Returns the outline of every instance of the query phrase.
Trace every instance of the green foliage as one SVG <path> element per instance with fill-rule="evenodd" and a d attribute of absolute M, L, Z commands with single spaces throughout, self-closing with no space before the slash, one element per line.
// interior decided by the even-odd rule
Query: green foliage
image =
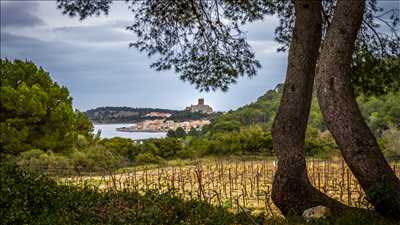
<path fill-rule="evenodd" d="M 166 138 L 162 139 L 158 139 L 152 140 L 152 143 L 159 149 L 158 154 L 161 157 L 166 159 L 171 158 L 175 156 L 177 152 L 181 151 L 183 148 L 183 144 L 179 139 L 173 138 Z"/>
<path fill-rule="evenodd" d="M 250 127 L 243 127 L 240 131 L 230 132 L 220 132 L 213 134 L 208 145 L 208 153 L 211 154 L 223 155 L 230 154 L 257 154 L 261 153 L 271 155 L 273 151 L 272 150 L 272 138 L 270 132 L 264 132 L 261 127 L 257 126 L 252 126 Z"/>
<path fill-rule="evenodd" d="M 188 133 L 187 135 L 193 137 L 199 136 L 200 134 L 200 133 L 197 129 L 192 127 Z"/>
<path fill-rule="evenodd" d="M 207 138 L 195 137 L 189 141 L 188 145 L 184 150 L 186 154 L 183 158 L 187 158 L 191 157 L 196 158 L 204 156 L 208 154 L 211 141 L 210 142 Z"/>
<path fill-rule="evenodd" d="M 400 92 L 392 92 L 378 97 L 374 96 L 369 96 L 369 97 L 362 95 L 357 98 L 361 111 L 369 126 L 376 136 L 380 136 L 384 130 L 388 129 L 390 125 L 394 125 L 396 127 L 400 127 Z"/>
<path fill-rule="evenodd" d="M 93 224 L 133 224 L 137 225 L 142 224 L 213 224 L 249 224 L 249 218 L 243 215 L 235 215 L 219 207 L 213 207 L 205 202 L 197 201 L 184 201 L 178 197 L 174 197 L 174 193 L 159 193 L 155 191 L 147 191 L 144 195 L 134 192 L 99 192 L 86 188 L 81 189 L 70 186 L 57 185 L 56 182 L 44 176 L 40 176 L 27 172 L 22 171 L 13 164 L 5 163 L 0 166 L 0 204 L 2 208 L 0 212 L 0 224 L 84 224 L 88 225 Z"/>
<path fill-rule="evenodd" d="M 387 56 L 383 58 L 377 57 L 370 52 L 363 50 L 365 51 L 360 51 L 356 58 L 353 61 L 353 66 L 352 81 L 356 94 L 359 95 L 361 94 L 369 96 L 373 95 L 376 96 L 387 94 L 390 92 L 396 92 L 400 91 L 400 56 Z"/>
<path fill-rule="evenodd" d="M 26 151 L 17 156 L 16 159 L 18 165 L 30 171 L 41 172 L 59 173 L 66 172 L 88 172 L 86 171 L 95 172 L 97 171 L 102 172 L 110 172 L 127 164 L 122 155 L 117 154 L 101 145 L 87 147 L 82 150 L 73 150 L 67 153 L 54 153 L 50 151 L 45 152 L 41 150 L 37 149 Z"/>
<path fill-rule="evenodd" d="M 167 137 L 178 138 L 183 138 L 187 136 L 185 135 L 187 135 L 185 131 L 182 127 L 178 127 L 175 131 L 173 130 L 168 130 L 167 135 Z"/>
<path fill-rule="evenodd" d="M 131 161 L 134 161 L 136 155 L 140 153 L 141 149 L 139 145 L 135 143 L 132 139 L 118 137 L 114 137 L 114 138 L 107 139 L 103 139 L 98 143 L 100 144 L 111 151 L 115 154 L 120 155 L 126 158 Z"/>
<path fill-rule="evenodd" d="M 77 138 L 77 142 L 76 144 L 78 148 L 82 149 L 88 147 L 89 144 L 86 137 L 83 135 L 79 134 Z"/>
<path fill-rule="evenodd" d="M 162 162 L 162 159 L 158 156 L 157 156 L 150 152 L 142 152 L 144 153 L 139 153 L 135 158 L 137 163 L 141 164 L 145 164 L 150 163 L 150 164 L 154 163 L 156 164 Z"/>
<path fill-rule="evenodd" d="M 268 91 L 255 102 L 237 109 L 215 117 L 210 125 L 203 128 L 202 137 L 209 138 L 215 136 L 219 146 L 223 142 L 228 146 L 220 147 L 221 152 L 241 152 L 238 147 L 234 145 L 235 132 L 237 132 L 243 128 L 256 124 L 266 129 L 267 131 L 271 129 L 275 114 L 280 102 L 281 94 L 281 85 L 279 85 L 273 90 Z M 360 109 L 370 128 L 377 137 L 380 137 L 383 133 L 391 125 L 397 129 L 400 125 L 400 92 L 390 92 L 379 96 L 371 96 L 359 95 L 357 99 Z M 314 95 L 312 102 L 308 124 L 308 129 L 305 142 L 305 150 L 307 155 L 312 156 L 326 156 L 337 153 L 337 147 L 331 135 L 326 130 L 316 97 Z M 217 134 L 223 132 L 227 133 L 223 135 Z M 219 150 L 215 148 L 212 152 Z M 382 144 L 385 141 L 381 140 Z"/>
<path fill-rule="evenodd" d="M 85 113 L 79 112 L 81 111 L 76 110 L 75 113 L 75 126 L 79 134 L 83 135 L 88 139 L 93 139 L 93 136 L 94 128 L 93 124 Z"/>
<path fill-rule="evenodd" d="M 280 98 L 282 94 L 282 90 L 281 85 L 277 85 L 275 89 L 267 91 L 264 95 L 258 98 L 257 101 L 244 106 L 216 117 L 212 120 L 212 124 L 208 127 L 205 128 L 205 132 L 209 132 L 211 133 L 215 132 L 232 131 L 239 131 L 242 126 L 248 126 L 258 124 L 266 127 L 267 128 L 271 128 L 274 117 L 277 110 L 280 102 Z"/>
<path fill-rule="evenodd" d="M 379 142 L 382 148 L 384 155 L 388 158 L 399 158 L 400 160 L 400 129 L 398 128 L 392 127 L 383 132 L 382 136 L 379 140 Z"/>
<path fill-rule="evenodd" d="M 213 132 L 226 132 L 239 131 L 241 125 L 239 121 L 233 120 L 228 120 L 224 121 L 224 119 L 220 119 L 220 121 L 219 121 L 213 125 L 211 129 L 212 129 Z"/>
<path fill-rule="evenodd" d="M 175 113 L 171 115 L 172 116 L 168 118 L 168 120 L 172 120 L 176 122 L 179 122 L 191 120 L 199 120 L 208 118 L 211 115 L 200 113 L 202 112 L 192 112 L 188 110 L 181 110 L 183 111 L 178 111 Z"/>
<path fill-rule="evenodd" d="M 92 164 L 89 164 L 91 170 L 94 171 L 100 170 L 104 170 L 108 172 L 112 172 L 113 170 L 122 166 L 123 166 L 122 161 L 122 157 L 118 154 L 116 154 L 110 150 L 102 146 L 93 146 L 86 150 L 85 152 L 90 163 Z"/>
<path fill-rule="evenodd" d="M 45 152 L 41 150 L 37 149 L 31 149 L 33 150 L 26 151 L 22 153 L 18 156 L 18 165 L 22 166 L 24 168 L 29 170 L 30 171 L 38 171 L 36 172 L 46 171 L 57 168 L 70 168 L 71 164 L 70 160 L 65 157 L 62 155 L 51 152 Z"/>
<path fill-rule="evenodd" d="M 308 127 L 311 127 L 319 130 L 322 131 L 326 130 L 326 128 L 323 119 L 322 114 L 321 114 L 317 98 L 313 96 L 310 111 L 308 123 Z"/>
<path fill-rule="evenodd" d="M 97 145 L 95 146 L 91 146 L 81 151 L 77 150 L 72 151 L 70 154 L 62 156 L 69 162 L 69 169 L 72 167 L 76 172 L 95 171 L 110 172 L 120 167 L 124 166 L 123 158 L 121 155 L 117 154 L 101 145 Z"/>
<path fill-rule="evenodd" d="M 168 131 L 166 135 L 168 137 L 175 137 L 175 131 L 171 129 L 169 130 Z"/>
<path fill-rule="evenodd" d="M 325 157 L 332 156 L 336 154 L 340 154 L 339 149 L 334 140 L 331 134 L 327 131 L 322 132 L 319 130 L 310 126 L 309 125 L 306 132 L 305 147 L 304 145 L 305 152 L 307 156 L 312 156 Z"/>
<path fill-rule="evenodd" d="M 139 225 L 157 224 L 164 225 L 177 225 L 200 224 L 208 225 L 243 224 L 254 224 L 254 220 L 258 224 L 295 225 L 354 225 L 358 224 L 373 225 L 393 225 L 397 222 L 387 221 L 372 213 L 363 211 L 347 213 L 336 217 L 306 222 L 300 218 L 290 217 L 286 219 L 281 217 L 265 218 L 262 214 L 256 217 L 243 213 L 234 214 L 227 211 L 223 206 L 219 207 L 212 206 L 202 201 L 185 201 L 176 196 L 173 191 L 163 193 L 153 190 L 140 194 L 132 191 L 119 191 L 107 192 L 94 190 L 88 187 L 79 188 L 72 186 L 59 185 L 53 180 L 45 176 L 32 173 L 21 169 L 11 162 L 1 162 L 0 167 L 0 224 L 8 225 L 15 224 L 34 224 L 51 225 L 55 224 L 76 225 L 81 224 L 92 225 L 128 225 L 132 224 Z M 224 206 L 231 207 L 232 202 L 225 202 Z"/>
<path fill-rule="evenodd" d="M 187 135 L 185 131 L 182 127 L 178 127 L 175 131 L 175 137 L 179 138 L 183 138 Z"/>
<path fill-rule="evenodd" d="M 72 100 L 66 87 L 62 87 L 52 81 L 50 75 L 41 68 L 36 67 L 33 63 L 16 60 L 13 62 L 6 60 L 0 59 L 1 94 L 0 97 L 0 136 L 1 154 L 12 154 L 16 155 L 27 150 L 38 148 L 47 151 L 61 152 L 72 148 L 75 144 L 79 133 L 89 138 L 93 128 L 90 121 L 79 112 L 75 113 L 72 107 Z"/>

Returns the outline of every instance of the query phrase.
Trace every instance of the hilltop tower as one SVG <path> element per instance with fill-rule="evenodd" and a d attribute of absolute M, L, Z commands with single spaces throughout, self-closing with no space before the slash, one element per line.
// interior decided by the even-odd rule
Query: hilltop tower
<path fill-rule="evenodd" d="M 199 98 L 198 101 L 198 105 L 204 105 L 204 98 Z"/>
<path fill-rule="evenodd" d="M 205 104 L 204 99 L 205 98 L 199 98 L 198 100 L 198 104 L 196 105 L 192 105 L 188 107 L 186 107 L 186 111 L 187 110 L 191 112 L 199 112 L 205 114 L 209 114 L 213 113 L 213 109 L 208 105 Z"/>

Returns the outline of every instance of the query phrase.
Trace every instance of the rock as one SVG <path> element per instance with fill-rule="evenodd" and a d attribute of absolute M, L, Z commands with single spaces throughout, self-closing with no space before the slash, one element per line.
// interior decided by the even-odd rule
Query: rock
<path fill-rule="evenodd" d="M 310 220 L 322 218 L 326 218 L 330 216 L 331 216 L 331 210 L 327 207 L 320 205 L 319 206 L 313 207 L 305 210 L 302 215 L 306 220 Z"/>

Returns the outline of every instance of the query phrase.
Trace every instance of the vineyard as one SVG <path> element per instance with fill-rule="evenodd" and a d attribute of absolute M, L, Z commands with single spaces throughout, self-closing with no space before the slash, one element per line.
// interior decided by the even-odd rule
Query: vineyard
<path fill-rule="evenodd" d="M 118 173 L 105 170 L 105 174 L 82 172 L 78 175 L 63 170 L 60 177 L 60 171 L 53 170 L 48 173 L 56 176 L 60 183 L 82 186 L 89 186 L 102 191 L 107 191 L 127 189 L 136 191 L 157 190 L 164 192 L 168 191 L 186 199 L 201 199 L 215 205 L 219 205 L 234 211 L 247 210 L 258 211 L 262 210 L 271 216 L 277 215 L 278 211 L 271 199 L 271 192 L 273 176 L 277 166 L 275 161 L 269 160 L 245 161 L 215 160 L 217 161 L 201 162 L 188 166 L 172 166 L 152 168 L 130 168 Z M 350 206 L 365 208 L 371 208 L 363 191 L 346 165 L 343 160 L 309 160 L 307 164 L 309 177 L 313 185 L 321 191 Z M 400 163 L 392 163 L 391 165 L 396 174 L 400 177 Z"/>

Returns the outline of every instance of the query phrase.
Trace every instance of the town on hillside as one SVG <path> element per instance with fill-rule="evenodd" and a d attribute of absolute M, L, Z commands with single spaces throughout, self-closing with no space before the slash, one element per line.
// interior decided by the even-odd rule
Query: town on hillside
<path fill-rule="evenodd" d="M 171 113 L 155 112 L 150 112 L 145 115 L 146 117 L 155 119 L 146 119 L 146 120 L 134 123 L 129 126 L 125 127 L 117 128 L 118 131 L 129 132 L 165 132 L 169 130 L 175 131 L 179 127 L 183 128 L 187 133 L 192 129 L 201 130 L 203 126 L 210 124 L 210 120 L 206 118 L 191 120 L 179 121 L 175 121 L 169 118 L 173 115 Z M 186 107 L 185 111 L 193 113 L 212 114 L 213 110 L 211 106 L 205 104 L 203 98 L 199 98 L 197 104 Z"/>

